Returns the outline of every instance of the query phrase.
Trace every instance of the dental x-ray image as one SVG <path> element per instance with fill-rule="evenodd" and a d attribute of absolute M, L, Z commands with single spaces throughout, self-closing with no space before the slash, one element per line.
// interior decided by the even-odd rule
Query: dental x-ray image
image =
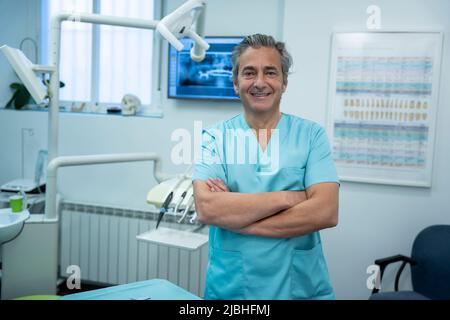
<path fill-rule="evenodd" d="M 232 65 L 228 55 L 225 53 L 217 53 L 207 54 L 204 60 L 200 63 L 193 61 L 188 53 L 184 53 L 180 55 L 180 63 L 179 67 L 180 71 L 178 83 L 182 86 L 210 86 L 220 88 L 233 88 L 232 77 Z"/>
<path fill-rule="evenodd" d="M 169 98 L 215 99 L 224 100 L 236 100 L 240 99 L 235 95 L 233 88 L 231 55 L 233 49 L 243 38 L 207 37 L 206 40 L 211 46 L 202 62 L 196 62 L 190 59 L 189 51 L 192 45 L 191 41 L 187 39 L 182 40 L 187 42 L 183 51 L 178 52 L 171 46 L 169 55 L 170 59 L 169 64 Z"/>

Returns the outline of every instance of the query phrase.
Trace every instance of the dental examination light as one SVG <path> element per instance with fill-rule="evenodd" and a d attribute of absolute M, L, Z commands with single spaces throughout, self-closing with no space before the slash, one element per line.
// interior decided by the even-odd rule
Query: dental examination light
<path fill-rule="evenodd" d="M 204 31 L 204 18 L 206 3 L 202 0 L 190 0 L 170 14 L 165 17 L 158 23 L 157 28 L 158 32 L 173 46 L 179 51 L 183 50 L 184 46 L 180 39 L 187 36 L 194 41 L 194 45 L 191 50 L 191 58 L 197 62 L 201 62 L 205 57 L 205 51 L 209 49 L 209 44 L 202 38 Z M 199 34 L 192 30 L 192 27 L 195 21 L 197 21 L 197 29 Z"/>
<path fill-rule="evenodd" d="M 39 73 L 52 73 L 55 69 L 51 67 L 33 64 L 20 50 L 4 45 L 0 49 L 6 57 L 8 61 L 37 104 L 40 104 L 44 102 L 48 96 L 47 88 L 44 85 L 41 80 L 37 75 Z"/>

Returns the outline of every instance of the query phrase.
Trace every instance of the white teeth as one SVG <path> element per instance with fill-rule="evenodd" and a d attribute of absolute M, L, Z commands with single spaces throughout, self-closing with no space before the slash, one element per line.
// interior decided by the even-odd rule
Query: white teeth
<path fill-rule="evenodd" d="M 262 97 L 270 95 L 270 93 L 252 93 L 252 95 L 258 97 Z"/>

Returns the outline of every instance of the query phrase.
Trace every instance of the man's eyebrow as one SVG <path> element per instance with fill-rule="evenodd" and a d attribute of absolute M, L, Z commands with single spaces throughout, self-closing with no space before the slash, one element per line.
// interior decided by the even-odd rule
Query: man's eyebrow
<path fill-rule="evenodd" d="M 268 70 L 272 71 L 273 70 L 277 71 L 280 69 L 276 66 L 266 66 L 265 68 L 264 66 L 264 70 Z M 257 69 L 256 68 L 256 67 L 250 65 L 248 66 L 243 67 L 241 71 L 252 70 L 252 71 Z"/>
<path fill-rule="evenodd" d="M 249 70 L 255 70 L 257 69 L 253 66 L 246 66 L 242 68 L 242 71 Z"/>
<path fill-rule="evenodd" d="M 264 70 L 274 70 L 278 71 L 278 68 L 275 66 L 268 66 L 264 68 L 266 69 Z"/>

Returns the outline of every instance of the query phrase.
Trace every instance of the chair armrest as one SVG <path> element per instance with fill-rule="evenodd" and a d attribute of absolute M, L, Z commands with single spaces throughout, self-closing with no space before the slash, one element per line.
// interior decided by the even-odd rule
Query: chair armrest
<path fill-rule="evenodd" d="M 407 263 L 411 265 L 415 265 L 418 263 L 409 257 L 402 255 L 398 255 L 390 256 L 388 257 L 375 260 L 374 263 L 380 267 L 380 283 L 382 282 L 382 278 L 385 270 L 388 265 L 394 263 L 398 262 L 402 262 L 402 264 L 398 270 L 396 275 L 395 282 L 395 291 L 398 291 L 399 280 L 402 272 Z M 373 293 L 377 293 L 380 289 L 374 288 L 372 292 Z"/>
<path fill-rule="evenodd" d="M 402 255 L 398 254 L 400 255 L 396 255 L 380 259 L 375 260 L 375 264 L 380 266 L 380 269 L 384 269 L 389 264 L 397 262 L 402 261 L 409 263 L 412 265 L 415 265 L 416 263 L 414 260 L 409 257 Z"/>

